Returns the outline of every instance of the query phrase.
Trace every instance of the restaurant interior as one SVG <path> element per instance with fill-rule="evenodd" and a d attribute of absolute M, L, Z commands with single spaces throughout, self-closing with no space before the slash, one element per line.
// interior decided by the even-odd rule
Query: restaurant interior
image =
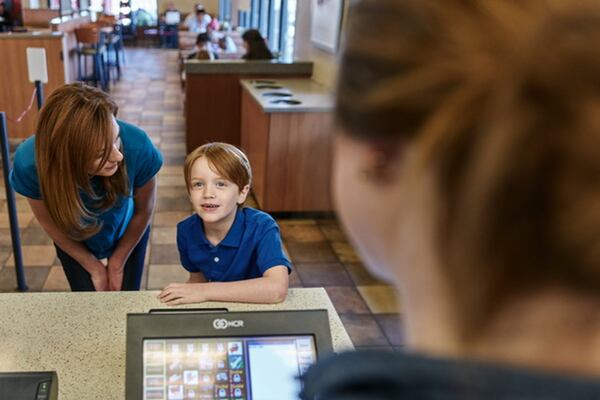
<path fill-rule="evenodd" d="M 173 282 L 185 282 L 189 274 L 181 267 L 176 244 L 176 223 L 193 213 L 185 186 L 183 167 L 185 156 L 200 144 L 218 141 L 240 146 L 247 154 L 254 171 L 252 192 L 246 205 L 270 213 L 279 225 L 285 251 L 293 264 L 289 288 L 324 288 L 355 349 L 399 350 L 403 346 L 400 312 L 392 287 L 369 273 L 338 221 L 330 190 L 331 144 L 335 128 L 332 118 L 339 50 L 344 37 L 349 1 L 332 2 L 338 6 L 319 15 L 315 9 L 316 0 L 204 0 L 199 4 L 192 0 L 0 0 L 5 8 L 0 27 L 0 111 L 5 112 L 11 157 L 19 144 L 34 132 L 38 115 L 38 105 L 56 89 L 67 83 L 82 81 L 108 92 L 119 106 L 118 118 L 141 127 L 163 155 L 164 163 L 158 174 L 156 201 L 142 283 L 142 291 L 158 291 Z M 35 218 L 25 197 L 15 194 L 26 291 L 18 287 L 5 179 L 0 176 L 0 297 L 8 292 L 40 293 L 62 293 L 70 290 L 52 241 Z M 243 33 L 252 29 L 259 30 L 272 54 L 272 59 L 255 60 L 245 56 Z M 37 86 L 28 76 L 27 48 L 44 49 L 48 78 Z M 197 43 L 199 34 L 209 32 L 209 46 Z M 188 17 L 202 9 L 202 17 L 187 26 Z"/>

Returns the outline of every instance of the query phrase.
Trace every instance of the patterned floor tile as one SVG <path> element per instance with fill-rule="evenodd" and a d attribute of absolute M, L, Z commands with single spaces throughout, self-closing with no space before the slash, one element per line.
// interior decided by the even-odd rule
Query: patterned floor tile
<path fill-rule="evenodd" d="M 188 217 L 192 214 L 192 211 L 168 211 L 166 212 L 155 212 L 153 222 L 153 226 L 176 226 L 177 223 Z"/>
<path fill-rule="evenodd" d="M 161 290 L 170 283 L 178 282 L 182 283 L 187 281 L 189 277 L 189 273 L 179 264 L 170 264 L 166 265 L 162 264 L 151 264 L 148 269 L 148 290 Z"/>
<path fill-rule="evenodd" d="M 375 320 L 370 314 L 341 314 L 340 317 L 352 341 L 355 346 L 389 346 L 391 345 Z"/>
<path fill-rule="evenodd" d="M 331 242 L 331 246 L 336 254 L 339 260 L 344 263 L 354 263 L 361 262 L 360 258 L 355 252 L 352 246 L 351 246 L 346 242 Z"/>
<path fill-rule="evenodd" d="M 341 264 L 337 263 L 308 263 L 304 264 L 300 263 L 293 263 L 305 287 L 339 286 L 351 286 L 352 282 Z"/>
<path fill-rule="evenodd" d="M 34 267 L 39 267 L 43 266 L 47 267 L 52 265 L 56 257 L 56 251 L 54 245 L 22 245 L 22 252 L 23 264 L 25 268 Z M 15 267 L 14 257 L 12 253 L 6 263 L 6 267 Z"/>
<path fill-rule="evenodd" d="M 287 242 L 287 248 L 292 258 L 292 261 L 296 263 L 324 263 L 337 262 L 338 260 L 335 254 L 327 242 L 310 242 L 306 243 L 298 242 Z"/>
<path fill-rule="evenodd" d="M 345 287 L 331 286 L 325 288 L 336 310 L 340 314 L 346 313 L 361 314 L 368 314 L 370 311 L 360 295 L 354 287 Z"/>
<path fill-rule="evenodd" d="M 59 292 L 70 291 L 70 287 L 68 283 L 67 279 L 61 266 L 53 266 L 50 270 L 47 278 L 43 286 L 43 291 L 55 291 Z"/>
<path fill-rule="evenodd" d="M 317 225 L 310 225 L 306 226 L 302 225 L 287 225 L 285 224 L 280 226 L 281 234 L 284 240 L 299 242 L 325 242 L 325 237 Z"/>
<path fill-rule="evenodd" d="M 386 284 L 379 279 L 373 276 L 368 270 L 362 263 L 346 263 L 344 265 L 346 269 L 353 281 L 356 286 L 360 286 L 379 285 Z"/>
<path fill-rule="evenodd" d="M 150 259 L 150 264 L 180 264 L 179 253 L 175 244 L 153 244 Z"/>
<path fill-rule="evenodd" d="M 176 227 L 153 227 L 151 235 L 152 235 L 151 240 L 152 244 L 156 245 L 171 244 L 176 244 Z"/>
<path fill-rule="evenodd" d="M 375 314 L 374 317 L 382 330 L 389 341 L 393 346 L 403 346 L 405 343 L 405 337 L 401 318 L 399 314 Z"/>
<path fill-rule="evenodd" d="M 400 307 L 398 303 L 395 290 L 389 286 L 358 286 L 357 288 L 373 314 L 383 314 L 400 313 Z"/>
<path fill-rule="evenodd" d="M 26 283 L 30 292 L 37 292 L 41 291 L 49 273 L 51 267 L 29 267 L 24 269 Z M 0 271 L 0 292 L 17 292 L 16 272 L 16 268 L 5 268 Z"/>

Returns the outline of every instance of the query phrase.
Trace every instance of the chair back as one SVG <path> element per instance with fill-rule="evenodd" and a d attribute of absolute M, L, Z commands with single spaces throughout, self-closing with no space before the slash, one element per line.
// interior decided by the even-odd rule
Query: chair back
<path fill-rule="evenodd" d="M 75 29 L 75 35 L 78 42 L 79 43 L 87 45 L 97 45 L 100 40 L 100 34 L 99 30 L 96 26 L 92 25 L 85 25 Z"/>

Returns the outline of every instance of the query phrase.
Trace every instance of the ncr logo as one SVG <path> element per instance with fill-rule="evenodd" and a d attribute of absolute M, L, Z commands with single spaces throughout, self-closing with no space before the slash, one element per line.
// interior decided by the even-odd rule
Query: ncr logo
<path fill-rule="evenodd" d="M 213 327 L 218 330 L 222 330 L 230 328 L 240 328 L 244 326 L 244 321 L 242 320 L 233 320 L 219 319 L 215 319 L 213 322 Z"/>

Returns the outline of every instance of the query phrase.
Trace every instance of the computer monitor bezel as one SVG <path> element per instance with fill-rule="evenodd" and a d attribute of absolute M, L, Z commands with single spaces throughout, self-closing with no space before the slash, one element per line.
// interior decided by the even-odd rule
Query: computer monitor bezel
<path fill-rule="evenodd" d="M 143 350 L 144 340 L 159 339 L 251 337 L 313 336 L 317 358 L 333 352 L 331 334 L 327 310 L 252 311 L 246 312 L 185 312 L 185 309 L 173 309 L 173 313 L 133 314 L 127 314 L 126 373 L 126 399 L 143 399 Z M 243 321 L 242 325 L 232 321 Z"/>

